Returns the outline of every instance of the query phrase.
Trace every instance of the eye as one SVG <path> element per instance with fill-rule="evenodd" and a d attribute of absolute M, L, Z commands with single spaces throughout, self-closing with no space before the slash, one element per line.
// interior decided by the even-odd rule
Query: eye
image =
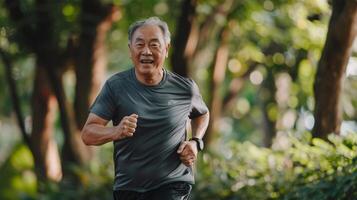
<path fill-rule="evenodd" d="M 154 42 L 149 45 L 152 47 L 157 48 L 161 45 L 159 43 L 155 42 Z"/>
<path fill-rule="evenodd" d="M 135 46 L 138 47 L 143 47 L 145 45 L 142 43 L 136 43 Z"/>

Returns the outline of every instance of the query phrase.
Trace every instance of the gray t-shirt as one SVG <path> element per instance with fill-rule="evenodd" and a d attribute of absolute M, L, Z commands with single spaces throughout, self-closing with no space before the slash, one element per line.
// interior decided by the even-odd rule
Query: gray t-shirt
<path fill-rule="evenodd" d="M 128 116 L 134 113 L 138 114 L 137 128 L 133 136 L 120 140 L 114 142 L 114 149 L 115 177 L 113 190 L 130 190 L 139 192 L 143 192 L 154 189 L 163 184 L 179 181 L 183 181 L 192 184 L 194 183 L 192 168 L 186 167 L 179 158 L 177 151 L 181 141 L 185 140 L 186 134 L 186 125 L 188 118 L 195 118 L 208 112 L 208 108 L 203 101 L 198 88 L 194 81 L 165 70 L 163 79 L 158 85 L 152 86 L 148 86 L 140 83 L 136 78 L 134 67 L 126 71 L 118 73 L 109 78 L 106 82 L 91 108 L 90 112 L 95 114 L 107 120 L 112 120 L 114 125 L 118 125 L 124 116 Z"/>

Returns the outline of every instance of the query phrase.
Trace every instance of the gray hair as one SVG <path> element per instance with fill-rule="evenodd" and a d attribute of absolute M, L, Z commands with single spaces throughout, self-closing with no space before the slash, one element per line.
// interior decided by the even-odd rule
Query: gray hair
<path fill-rule="evenodd" d="M 128 32 L 128 41 L 130 44 L 133 35 L 136 30 L 141 27 L 145 25 L 155 25 L 159 27 L 162 30 L 164 38 L 166 44 L 170 44 L 171 36 L 167 23 L 163 21 L 157 17 L 151 17 L 146 19 L 137 21 L 130 25 Z"/>

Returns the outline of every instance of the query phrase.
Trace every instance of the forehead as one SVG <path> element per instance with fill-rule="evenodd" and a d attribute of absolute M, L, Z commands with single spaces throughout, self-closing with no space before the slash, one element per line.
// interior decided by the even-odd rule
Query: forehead
<path fill-rule="evenodd" d="M 133 41 L 137 40 L 138 39 L 148 40 L 155 39 L 162 39 L 163 41 L 164 37 L 163 32 L 159 26 L 155 25 L 143 25 L 135 30 L 133 34 Z"/>

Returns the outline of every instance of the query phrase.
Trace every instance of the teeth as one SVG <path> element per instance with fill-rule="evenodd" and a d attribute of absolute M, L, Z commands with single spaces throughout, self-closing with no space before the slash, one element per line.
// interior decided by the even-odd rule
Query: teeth
<path fill-rule="evenodd" d="M 153 63 L 153 61 L 149 60 L 142 60 L 141 63 Z"/>

